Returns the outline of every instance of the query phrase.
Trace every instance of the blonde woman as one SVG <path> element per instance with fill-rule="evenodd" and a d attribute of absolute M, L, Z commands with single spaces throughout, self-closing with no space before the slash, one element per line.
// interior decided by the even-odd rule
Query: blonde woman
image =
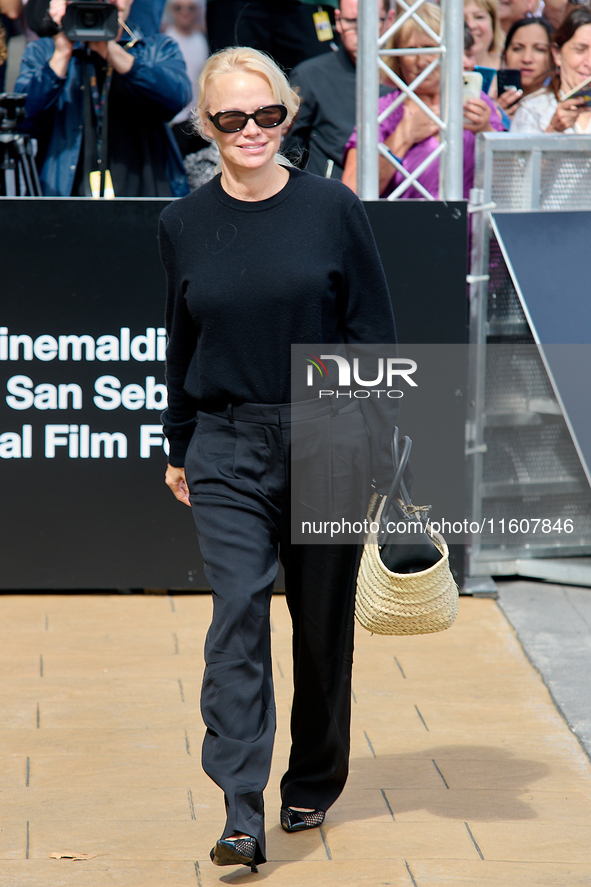
<path fill-rule="evenodd" d="M 499 13 L 497 0 L 464 0 L 464 19 L 474 39 L 472 54 L 476 65 L 496 69 L 500 67 L 504 36 L 499 23 Z"/>
<path fill-rule="evenodd" d="M 281 783 L 281 826 L 290 833 L 317 827 L 342 790 L 348 774 L 354 594 L 359 545 L 292 545 L 290 536 L 291 344 L 395 341 L 391 304 L 378 253 L 362 205 L 344 185 L 286 166 L 277 155 L 283 133 L 297 112 L 298 98 L 272 60 L 256 50 L 234 47 L 210 57 L 200 76 L 198 113 L 200 133 L 218 145 L 222 174 L 163 210 L 159 240 L 168 281 L 167 324 L 169 339 L 167 358 L 168 407 L 162 419 L 171 446 L 166 481 L 177 499 L 192 508 L 207 576 L 213 591 L 213 618 L 206 640 L 202 711 L 207 730 L 203 747 L 203 769 L 223 789 L 227 823 L 210 856 L 216 865 L 256 865 L 266 861 L 263 794 L 269 775 L 275 728 L 275 713 L 271 667 L 269 609 L 279 556 L 284 564 L 286 597 L 293 623 L 294 687 L 289 765 Z M 347 432 L 358 451 L 380 437 L 355 402 L 341 408 L 341 403 L 321 407 L 331 436 L 336 432 L 343 410 L 348 412 Z M 370 473 L 387 490 L 392 469 L 387 443 L 384 452 L 373 451 Z"/>

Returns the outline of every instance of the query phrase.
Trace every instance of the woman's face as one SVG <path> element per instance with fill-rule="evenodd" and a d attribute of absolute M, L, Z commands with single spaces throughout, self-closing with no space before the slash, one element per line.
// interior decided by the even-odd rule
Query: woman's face
<path fill-rule="evenodd" d="M 261 128 L 250 118 L 243 130 L 233 133 L 224 133 L 216 129 L 205 115 L 204 127 L 208 135 L 214 139 L 220 152 L 222 164 L 232 169 L 235 175 L 248 170 L 260 169 L 273 162 L 275 154 L 279 151 L 282 134 L 286 130 L 286 125 L 269 128 Z M 213 116 L 220 111 L 237 110 L 250 114 L 262 107 L 278 103 L 267 80 L 261 75 L 243 71 L 219 75 L 208 87 L 204 109 Z"/>
<path fill-rule="evenodd" d="M 437 58 L 437 54 L 420 54 L 420 55 L 400 56 L 400 65 L 403 81 L 409 85 L 424 71 L 433 60 Z M 410 32 L 405 40 L 401 41 L 399 48 L 415 47 L 420 48 L 436 47 L 435 42 L 420 28 Z M 415 90 L 417 95 L 433 95 L 439 92 L 440 70 L 438 66 Z"/>
<path fill-rule="evenodd" d="M 560 66 L 561 86 L 564 91 L 569 90 L 591 75 L 591 24 L 586 24 L 577 29 L 571 39 L 560 48 L 552 47 L 555 63 Z"/>
<path fill-rule="evenodd" d="M 489 14 L 475 2 L 469 2 L 464 5 L 464 18 L 474 40 L 474 43 L 472 51 L 475 58 L 478 58 L 489 52 L 494 39 L 492 18 Z"/>
<path fill-rule="evenodd" d="M 532 24 L 517 29 L 505 53 L 506 68 L 521 70 L 522 87 L 526 94 L 541 88 L 552 67 L 552 62 L 549 37 L 545 28 L 539 24 Z"/>

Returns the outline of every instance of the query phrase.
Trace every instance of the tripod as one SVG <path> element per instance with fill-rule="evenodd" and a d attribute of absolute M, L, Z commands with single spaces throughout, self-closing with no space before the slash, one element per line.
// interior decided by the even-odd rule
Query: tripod
<path fill-rule="evenodd" d="M 0 196 L 42 196 L 41 188 L 34 158 L 34 152 L 30 137 L 26 134 L 17 132 L 18 123 L 25 117 L 24 106 L 26 94 L 0 94 Z"/>

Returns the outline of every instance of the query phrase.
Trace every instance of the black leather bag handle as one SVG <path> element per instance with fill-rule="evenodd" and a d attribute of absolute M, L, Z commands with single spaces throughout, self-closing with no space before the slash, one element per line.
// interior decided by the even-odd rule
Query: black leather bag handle
<path fill-rule="evenodd" d="M 394 476 L 382 510 L 380 525 L 380 545 L 386 545 L 393 534 L 387 532 L 387 524 L 393 518 L 391 513 L 393 510 L 397 520 L 419 520 L 416 516 L 408 513 L 399 503 L 399 499 L 406 507 L 412 507 L 412 503 L 408 494 L 403 478 L 409 459 L 413 441 L 406 435 L 403 439 L 401 452 L 399 441 L 399 429 L 395 426 L 391 445 Z"/>

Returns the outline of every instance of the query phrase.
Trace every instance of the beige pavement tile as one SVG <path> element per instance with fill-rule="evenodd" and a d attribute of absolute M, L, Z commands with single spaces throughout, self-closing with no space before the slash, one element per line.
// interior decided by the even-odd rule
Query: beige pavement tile
<path fill-rule="evenodd" d="M 77 755 L 61 756 L 36 754 L 30 757 L 30 785 L 41 788 L 48 788 L 70 783 L 89 790 L 96 786 L 119 786 L 129 788 L 178 786 L 190 783 L 200 769 L 200 758 L 194 758 L 179 749 L 178 754 L 165 756 L 161 755 L 137 754 L 133 756 L 109 756 L 95 755 L 82 757 Z"/>
<path fill-rule="evenodd" d="M 85 861 L 76 861 L 65 859 L 34 860 L 30 859 L 23 862 L 2 862 L 1 887 L 199 887 L 194 861 L 176 860 L 171 861 L 151 860 L 106 860 L 101 857 Z"/>
<path fill-rule="evenodd" d="M 415 706 L 422 712 L 423 700 L 417 697 L 416 701 L 412 702 L 395 696 L 371 701 L 357 700 L 352 707 L 352 723 L 353 731 L 358 730 L 362 734 L 369 725 L 392 737 L 400 735 L 412 743 L 414 735 L 421 736 L 427 731 Z"/>
<path fill-rule="evenodd" d="M 90 821 L 30 820 L 30 857 L 35 859 L 46 858 L 53 852 L 70 852 L 95 854 L 104 859 L 209 859 L 209 851 L 223 830 L 223 821 L 209 816 L 205 822 L 135 821 Z M 325 860 L 327 855 L 320 832 L 316 830 L 296 836 L 287 834 L 277 825 L 267 831 L 267 853 L 270 860 L 280 861 L 308 859 Z"/>
<path fill-rule="evenodd" d="M 434 700 L 450 697 L 450 690 L 448 683 L 440 674 L 432 679 L 427 676 L 419 681 L 407 681 L 393 686 L 392 682 L 383 678 L 379 680 L 372 678 L 371 674 L 366 674 L 361 681 L 357 675 L 354 688 L 358 701 L 369 701 L 375 698 L 387 699 L 389 697 L 405 701 L 413 701 L 415 697 Z M 521 706 L 524 696 L 523 680 L 512 671 L 507 670 L 506 674 L 497 674 L 495 679 L 488 682 L 479 679 L 465 677 L 454 680 L 454 697 L 460 699 L 465 703 L 484 703 L 489 706 L 499 704 Z M 532 704 L 546 704 L 547 692 L 542 686 L 537 694 L 535 684 L 530 687 L 530 692 L 535 698 L 531 700 Z"/>
<path fill-rule="evenodd" d="M 95 787 L 90 791 L 80 787 L 74 782 L 69 781 L 60 787 L 51 788 L 0 789 L 0 826 L 11 821 L 54 818 L 58 820 L 71 821 L 133 820 L 202 821 L 208 818 L 219 818 L 222 809 L 219 789 L 209 795 L 201 788 L 186 786 L 132 789 L 125 787 Z"/>
<path fill-rule="evenodd" d="M 394 687 L 401 687 L 413 681 L 428 681 L 430 677 L 449 683 L 461 680 L 463 675 L 479 675 L 486 681 L 493 677 L 497 668 L 506 673 L 513 664 L 519 669 L 523 667 L 515 641 L 481 632 L 479 639 L 481 643 L 473 642 L 463 644 L 449 643 L 446 650 L 436 649 L 429 643 L 420 650 L 414 648 L 414 638 L 383 638 L 381 642 L 374 636 L 371 647 L 360 643 L 360 628 L 356 631 L 355 680 L 360 677 L 359 670 L 375 662 L 376 670 L 387 676 Z M 462 672 L 461 668 L 468 650 L 473 667 L 470 673 Z M 373 640 L 387 645 L 382 649 L 373 645 Z M 433 673 L 433 662 L 438 664 L 437 672 Z M 502 660 L 499 656 L 499 648 L 503 654 Z"/>
<path fill-rule="evenodd" d="M 443 786 L 438 790 L 406 790 L 388 789 L 384 791 L 397 822 L 449 819 L 479 822 L 510 822 L 533 821 L 558 822 L 586 826 L 591 825 L 591 795 L 574 792 L 534 792 L 515 790 L 446 790 Z"/>
<path fill-rule="evenodd" d="M 350 763 L 349 783 L 354 790 L 365 788 L 390 788 L 437 789 L 442 785 L 441 778 L 431 760 L 424 758 L 414 758 L 410 756 L 398 755 L 375 758 L 368 756 L 364 758 L 353 758 Z"/>
<path fill-rule="evenodd" d="M 385 859 L 429 858 L 478 859 L 478 854 L 470 837 L 464 823 L 447 822 L 417 823 L 408 822 L 400 823 L 365 822 L 339 823 L 332 824 L 327 822 L 325 827 L 326 841 L 333 859 L 356 859 L 360 860 Z"/>
<path fill-rule="evenodd" d="M 206 855 L 223 827 L 223 823 L 210 820 L 200 824 L 195 821 L 182 822 L 158 821 L 113 821 L 81 820 L 69 821 L 37 818 L 30 821 L 30 859 L 47 859 L 52 852 L 94 854 L 105 860 L 121 859 L 134 860 L 158 859 L 163 860 L 190 860 Z"/>
<path fill-rule="evenodd" d="M 84 676 L 79 673 L 74 677 L 63 676 L 59 678 L 47 677 L 23 678 L 18 681 L 18 697 L 32 699 L 42 698 L 51 702 L 70 700 L 75 703 L 82 700 L 86 705 L 105 707 L 108 699 L 111 707 L 123 702 L 127 705 L 161 702 L 165 703 L 182 702 L 184 696 L 184 685 L 180 676 L 168 677 L 152 674 L 141 680 L 139 673 L 133 678 L 122 679 L 105 673 L 99 676 Z M 0 701 L 6 697 L 0 696 Z"/>
<path fill-rule="evenodd" d="M 486 859 L 509 860 L 528 862 L 556 862 L 585 864 L 589 866 L 589 876 L 591 884 L 591 824 L 584 826 L 561 822 L 525 822 L 521 823 L 470 823 L 474 837 Z"/>
<path fill-rule="evenodd" d="M 390 730 L 389 745 L 382 753 L 411 753 L 416 757 L 426 757 L 447 760 L 489 760 L 492 753 L 520 758 L 527 754 L 534 754 L 537 760 L 555 764 L 557 757 L 577 762 L 580 767 L 588 767 L 591 776 L 591 766 L 587 761 L 575 736 L 570 731 L 559 728 L 554 723 L 546 726 L 546 730 L 526 735 L 522 733 L 494 734 L 488 733 L 484 736 L 483 731 L 472 733 L 466 732 L 460 737 L 455 733 L 440 731 L 436 734 L 426 731 L 423 726 L 421 733 L 406 734 Z M 359 724 L 354 711 L 352 730 L 354 741 L 362 747 L 366 742 L 363 726 L 374 745 L 378 745 L 376 737 L 388 736 L 386 722 L 375 723 L 370 720 L 364 721 L 363 725 Z"/>
<path fill-rule="evenodd" d="M 22 860 L 26 859 L 27 849 L 27 825 L 26 820 L 14 820 L 0 822 L 0 861 L 0 885 L 1 883 L 1 873 L 5 860 Z"/>
<path fill-rule="evenodd" d="M 159 656 L 174 655 L 174 626 L 166 626 L 156 633 L 141 631 L 127 633 L 112 631 L 103 634 L 90 632 L 86 635 L 78 631 L 46 634 L 35 643 L 40 653 L 64 657 L 69 654 L 90 660 L 100 655 L 117 659 L 124 659 L 131 656 L 148 658 L 152 655 Z"/>
<path fill-rule="evenodd" d="M 96 652 L 81 651 L 45 650 L 44 659 L 44 671 L 47 678 L 57 678 L 78 676 L 82 674 L 93 679 L 107 677 L 114 680 L 139 680 L 144 677 L 177 679 L 183 677 L 201 681 L 203 669 L 203 654 L 175 653 L 175 642 L 174 633 L 170 633 L 166 643 L 170 649 L 151 655 L 144 652 L 123 651 L 119 648 L 110 646 L 97 647 Z"/>
<path fill-rule="evenodd" d="M 89 700 L 74 701 L 65 699 L 61 701 L 45 700 L 40 701 L 40 723 L 42 729 L 66 728 L 70 724 L 78 729 L 85 728 L 96 729 L 97 723 L 110 732 L 119 727 L 124 730 L 133 729 L 139 730 L 148 729 L 154 725 L 172 728 L 181 726 L 188 721 L 199 716 L 197 709 L 178 701 L 171 704 L 163 704 L 147 701 L 135 704 L 130 700 L 120 700 L 116 706 L 108 707 L 108 699 L 103 700 L 103 704 Z"/>
<path fill-rule="evenodd" d="M 29 775 L 30 766 L 27 760 L 27 756 L 22 754 L 17 755 L 0 757 L 0 789 L 9 789 L 18 788 L 26 786 L 27 779 Z"/>
<path fill-rule="evenodd" d="M 439 698 L 425 697 L 418 694 L 412 700 L 393 696 L 377 698 L 370 703 L 359 701 L 353 705 L 352 719 L 353 727 L 376 734 L 376 730 L 385 737 L 396 737 L 396 745 L 404 741 L 409 731 L 437 744 L 443 735 L 446 742 L 454 741 L 462 745 L 464 736 L 478 737 L 478 745 L 487 744 L 488 736 L 535 736 L 538 732 L 542 735 L 561 733 L 564 729 L 564 724 L 549 701 L 545 704 L 535 704 L 526 701 L 521 705 L 469 703 L 454 695 Z"/>
<path fill-rule="evenodd" d="M 453 693 L 453 700 L 419 700 L 418 705 L 430 732 L 445 732 L 449 734 L 462 734 L 479 730 L 483 732 L 523 734 L 535 735 L 538 730 L 544 732 L 548 729 L 566 729 L 564 723 L 548 699 L 547 703 L 534 703 L 525 696 L 522 705 L 504 705 L 500 704 L 490 705 L 485 702 L 467 704 Z"/>
<path fill-rule="evenodd" d="M 483 861 L 469 862 L 462 860 L 447 861 L 414 859 L 408 862 L 419 887 L 476 887 L 588 887 L 591 882 L 591 872 L 588 865 L 568 863 L 557 864 Z"/>
<path fill-rule="evenodd" d="M 10 729 L 14 728 L 31 729 L 35 729 L 37 718 L 37 706 L 36 702 L 30 699 L 20 699 L 16 693 L 14 697 L 0 697 L 0 722 L 3 728 Z"/>
<path fill-rule="evenodd" d="M 366 820 L 388 822 L 392 822 L 392 814 L 388 808 L 388 801 L 381 789 L 354 789 L 347 785 L 343 793 L 327 813 L 327 823 L 361 821 Z M 425 793 L 429 795 L 430 791 Z"/>
<path fill-rule="evenodd" d="M 536 760 L 533 754 L 529 757 L 526 753 L 518 759 L 502 754 L 492 756 L 489 760 L 474 761 L 469 759 L 440 761 L 439 767 L 451 789 L 470 789 L 501 788 L 517 790 L 527 787 L 537 790 L 547 790 L 570 789 L 575 791 L 581 787 L 581 778 L 591 784 L 591 773 L 588 761 L 581 757 L 578 761 L 562 758 L 551 765 L 544 761 Z"/>
<path fill-rule="evenodd" d="M 40 678 L 40 653 L 35 650 L 38 645 L 33 645 L 33 649 L 25 654 L 21 652 L 22 644 L 18 643 L 19 651 L 4 648 L 0 648 L 0 679 L 2 683 L 3 692 L 6 696 L 10 695 L 13 688 L 11 685 L 7 686 L 6 679 L 19 680 L 23 678 L 28 678 L 34 680 Z"/>
<path fill-rule="evenodd" d="M 37 751 L 47 755 L 79 755 L 85 758 L 97 755 L 104 757 L 120 755 L 124 757 L 139 753 L 151 753 L 165 755 L 175 755 L 179 753 L 186 753 L 187 738 L 189 738 L 189 750 L 198 756 L 200 747 L 197 732 L 192 733 L 179 721 L 178 725 L 171 728 L 159 728 L 153 725 L 142 730 L 125 729 L 99 730 L 90 730 L 86 728 L 73 728 L 70 724 L 61 729 L 35 728 L 30 729 L 18 728 L 0 730 L 0 749 L 6 754 L 22 754 L 24 749 L 32 756 Z M 190 741 L 194 734 L 195 742 Z"/>
<path fill-rule="evenodd" d="M 276 821 L 272 825 L 272 815 L 269 807 L 267 814 L 266 838 L 267 842 L 267 857 L 269 861 L 289 861 L 312 860 L 324 861 L 329 858 L 323 838 L 323 833 L 326 837 L 326 829 L 322 834 L 320 830 L 316 829 L 296 834 L 287 834 Z M 277 815 L 278 820 L 279 805 L 277 805 Z"/>
<path fill-rule="evenodd" d="M 365 860 L 357 864 L 348 861 L 328 860 L 319 861 L 307 859 L 290 862 L 279 862 L 271 861 L 259 867 L 259 875 L 253 876 L 244 869 L 242 874 L 240 869 L 217 869 L 207 861 L 199 861 L 202 887 L 223 887 L 223 885 L 242 885 L 252 887 L 259 883 L 265 883 L 272 887 L 381 887 L 386 884 L 390 887 L 413 887 L 404 862 L 399 860 L 374 860 L 369 863 Z"/>
<path fill-rule="evenodd" d="M 374 758 L 365 752 L 363 757 L 354 756 L 351 761 L 351 778 L 356 788 L 366 787 L 391 788 L 418 788 L 483 789 L 504 788 L 513 793 L 529 790 L 549 790 L 567 787 L 575 791 L 581 789 L 581 778 L 587 779 L 586 785 L 591 788 L 591 782 L 583 759 L 580 767 L 566 759 L 562 766 L 526 757 L 525 753 L 520 757 L 500 749 L 489 748 L 487 759 L 472 760 L 468 750 L 465 758 L 447 759 L 438 756 L 436 747 L 432 747 L 423 757 L 415 753 L 381 754 Z"/>
<path fill-rule="evenodd" d="M 84 622 L 88 613 L 97 618 L 102 616 L 112 624 L 118 619 L 127 624 L 131 618 L 139 616 L 145 624 L 157 623 L 173 611 L 169 595 L 149 595 L 106 593 L 91 592 L 87 594 L 59 595 L 38 595 L 37 599 L 41 605 L 40 611 L 49 615 L 50 628 L 54 619 L 78 621 Z"/>
<path fill-rule="evenodd" d="M 186 672 L 180 676 L 176 681 L 181 680 L 183 691 L 183 701 L 194 710 L 198 710 L 200 706 L 200 702 L 202 678 L 202 674 L 195 675 Z"/>

